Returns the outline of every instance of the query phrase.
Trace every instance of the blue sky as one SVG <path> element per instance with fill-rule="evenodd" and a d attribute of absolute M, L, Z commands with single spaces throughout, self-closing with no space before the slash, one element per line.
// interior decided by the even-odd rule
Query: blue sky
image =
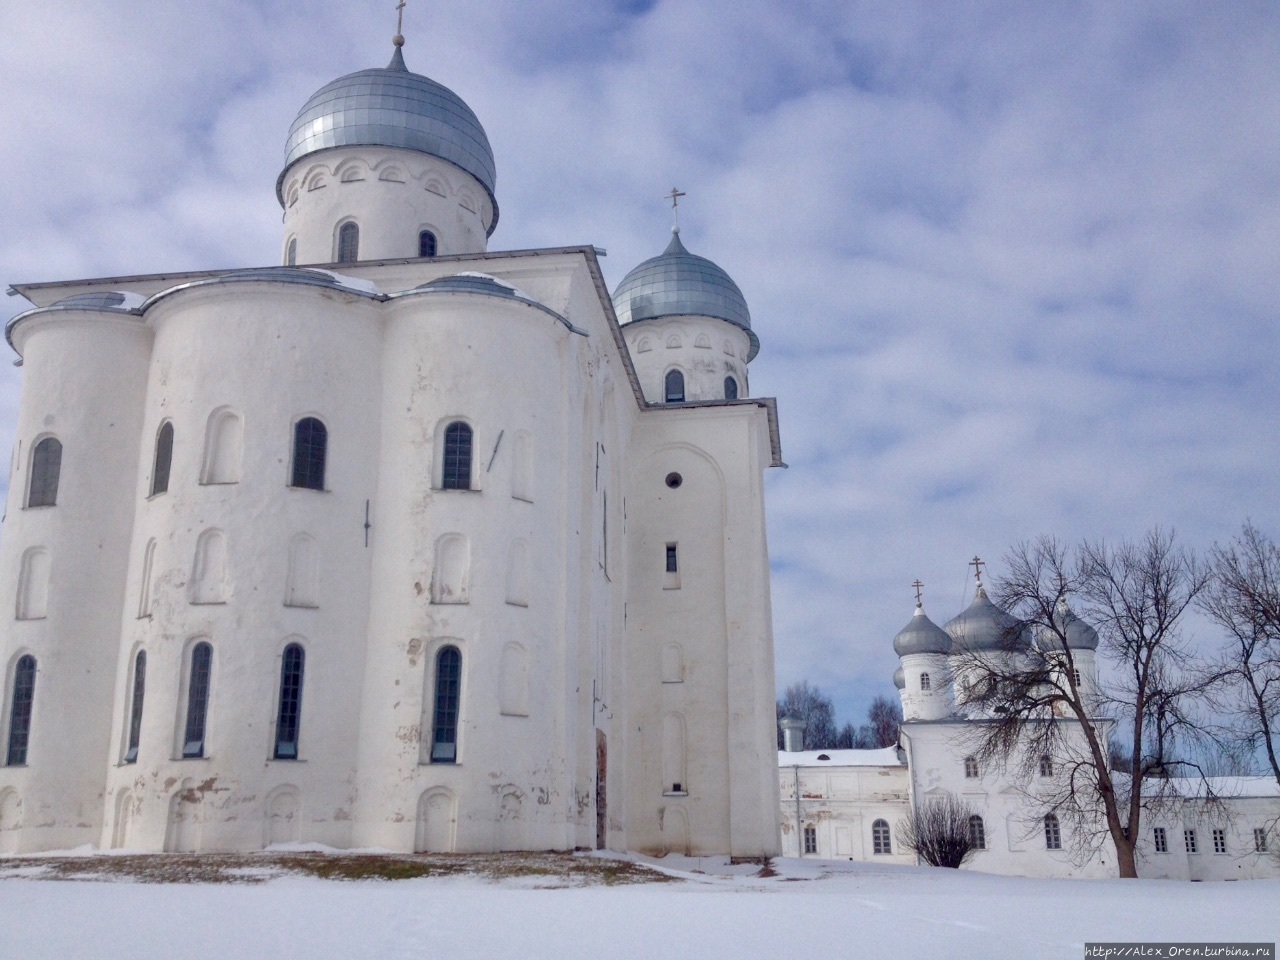
<path fill-rule="evenodd" d="M 501 219 L 491 249 L 593 243 L 605 248 L 609 283 L 665 246 L 671 217 L 661 195 L 680 186 L 684 241 L 738 279 L 763 346 L 752 368 L 752 392 L 778 398 L 787 471 L 770 471 L 767 489 L 779 686 L 807 677 L 835 696 L 841 716 L 853 719 L 876 692 L 891 693 L 892 637 L 912 612 L 911 580 L 924 580 L 927 610 L 941 623 L 967 603 L 966 561 L 976 553 L 995 561 L 1012 542 L 1048 532 L 1066 540 L 1131 537 L 1162 523 L 1196 547 L 1229 537 L 1246 517 L 1280 537 L 1277 341 L 1280 268 L 1280 7 L 1270 2 L 828 2 L 824 0 L 410 1 L 405 22 L 407 64 L 456 90 L 478 114 L 496 151 Z M 280 213 L 273 192 L 289 121 L 311 92 L 337 75 L 386 62 L 395 18 L 391 0 L 40 3 L 11 0 L 0 7 L 0 211 L 0 283 L 274 263 L 280 255 Z M 11 445 L 21 371 L 0 372 L 0 446 Z M 0 298 L 2 320 L 24 306 Z"/>

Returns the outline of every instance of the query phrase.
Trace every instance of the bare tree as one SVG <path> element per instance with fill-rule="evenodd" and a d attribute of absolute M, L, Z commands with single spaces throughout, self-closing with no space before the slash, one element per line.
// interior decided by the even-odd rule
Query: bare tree
<path fill-rule="evenodd" d="M 977 839 L 970 821 L 975 815 L 972 807 L 952 794 L 945 793 L 926 797 L 918 807 L 897 823 L 896 830 L 899 844 L 903 848 L 914 852 L 927 864 L 937 867 L 958 868 L 971 857 L 978 848 Z"/>
<path fill-rule="evenodd" d="M 883 748 L 897 745 L 899 741 L 899 731 L 902 720 L 902 712 L 900 703 L 896 698 L 892 699 L 883 695 L 878 695 L 872 702 L 868 710 L 869 748 Z"/>
<path fill-rule="evenodd" d="M 1280 761 L 1277 756 L 1280 728 L 1280 547 L 1247 521 L 1240 534 L 1226 547 L 1215 545 L 1208 558 L 1214 578 L 1200 603 L 1206 614 L 1225 630 L 1230 641 L 1222 664 L 1229 680 L 1221 704 L 1238 723 L 1244 750 L 1251 755 L 1262 751 L 1276 780 L 1280 785 Z"/>
<path fill-rule="evenodd" d="M 835 724 L 834 707 L 831 699 L 806 680 L 790 685 L 786 690 L 782 699 L 777 704 L 778 721 L 789 714 L 806 722 L 804 738 L 806 749 L 836 749 L 838 734 Z M 778 746 L 782 750 L 782 735 L 779 727 Z"/>
<path fill-rule="evenodd" d="M 980 758 L 1008 769 L 1043 808 L 1069 823 L 1078 857 L 1091 857 L 1109 838 L 1116 852 L 1120 877 L 1137 877 L 1134 849 L 1144 813 L 1179 800 L 1166 778 L 1204 773 L 1194 761 L 1208 732 L 1198 712 L 1216 677 L 1199 662 L 1181 633 L 1182 617 L 1205 589 L 1209 575 L 1194 556 L 1176 544 L 1174 536 L 1155 529 L 1136 543 L 1084 543 L 1071 552 L 1050 537 L 1018 545 L 1005 558 L 1007 573 L 994 584 L 995 599 L 1011 613 L 997 649 L 965 650 L 954 656 L 961 709 L 983 722 L 972 724 Z M 1085 661 L 1092 646 L 1112 668 L 1110 684 L 1095 684 Z M 1115 770 L 1112 760 L 1118 755 L 1129 760 L 1127 771 Z M 1068 607 L 1068 596 L 1078 605 L 1083 621 Z"/>

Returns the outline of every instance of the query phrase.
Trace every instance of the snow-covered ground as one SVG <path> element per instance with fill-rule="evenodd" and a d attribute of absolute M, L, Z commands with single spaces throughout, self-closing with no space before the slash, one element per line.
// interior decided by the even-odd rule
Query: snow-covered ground
<path fill-rule="evenodd" d="M 679 876 L 679 883 L 548 888 L 545 877 L 491 881 L 470 877 L 384 881 L 335 881 L 285 875 L 257 885 L 55 881 L 24 878 L 0 880 L 0 958 L 175 960 L 200 957 L 335 960 L 450 958 L 556 960 L 772 958 L 879 957 L 1081 959 L 1085 941 L 1275 941 L 1280 930 L 1280 880 L 1197 884 L 1169 881 L 1065 881 L 1018 879 L 941 870 L 818 861 L 774 860 L 777 877 L 757 878 L 749 867 L 729 868 L 722 862 L 669 859 L 651 862 Z M 5 860 L 9 877 L 18 863 Z"/>

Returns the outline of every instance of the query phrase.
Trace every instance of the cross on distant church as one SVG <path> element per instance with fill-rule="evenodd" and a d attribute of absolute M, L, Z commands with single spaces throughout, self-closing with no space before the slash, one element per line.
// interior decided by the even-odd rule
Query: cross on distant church
<path fill-rule="evenodd" d="M 924 585 L 918 578 L 917 580 L 913 582 L 912 586 L 915 590 L 917 606 L 922 606 L 922 589 Z"/>
<path fill-rule="evenodd" d="M 665 196 L 671 200 L 673 209 L 673 222 L 678 229 L 678 207 L 679 199 L 687 195 L 685 192 L 681 192 L 677 188 L 673 187 L 671 192 Z"/>
<path fill-rule="evenodd" d="M 982 567 L 985 563 L 977 555 L 969 562 L 969 566 L 975 567 L 975 578 L 978 584 L 981 585 Z"/>

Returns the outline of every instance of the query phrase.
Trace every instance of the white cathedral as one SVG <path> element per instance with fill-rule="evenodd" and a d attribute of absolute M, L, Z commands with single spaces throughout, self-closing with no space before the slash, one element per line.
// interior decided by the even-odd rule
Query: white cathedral
<path fill-rule="evenodd" d="M 672 239 L 665 252 L 635 267 L 610 297 L 593 246 L 488 252 L 498 218 L 494 158 L 478 118 L 454 92 L 406 68 L 398 35 L 390 65 L 337 78 L 306 101 L 290 129 L 276 193 L 283 210 L 282 266 L 14 285 L 32 305 L 5 330 L 25 372 L 0 559 L 0 751 L 0 853 L 93 847 L 161 851 L 250 851 L 283 841 L 422 852 L 598 848 L 754 857 L 779 853 L 772 633 L 762 471 L 782 465 L 775 402 L 750 396 L 748 366 L 759 346 L 742 293 L 723 270 Z"/>

